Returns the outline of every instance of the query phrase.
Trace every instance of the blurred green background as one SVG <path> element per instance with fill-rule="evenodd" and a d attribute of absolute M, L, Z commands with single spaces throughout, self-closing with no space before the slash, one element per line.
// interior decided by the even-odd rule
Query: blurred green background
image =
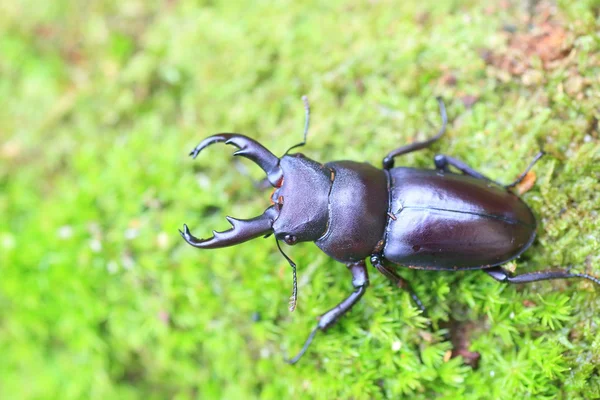
<path fill-rule="evenodd" d="M 371 288 L 353 311 L 325 334 L 320 334 L 304 359 L 294 368 L 283 363 L 283 356 L 297 352 L 318 316 L 348 294 L 352 287 L 345 267 L 331 260 L 310 243 L 286 249 L 299 266 L 299 306 L 293 314 L 287 311 L 292 275 L 272 240 L 256 240 L 227 250 L 199 251 L 184 244 L 177 231 L 185 221 L 199 237 L 228 226 L 224 216 L 251 217 L 267 207 L 269 191 L 260 192 L 232 161 L 232 148 L 215 145 L 193 162 L 186 154 L 202 138 L 219 131 L 241 132 L 257 139 L 278 155 L 301 138 L 303 123 L 302 94 L 308 94 L 313 112 L 308 145 L 301 151 L 317 160 L 351 159 L 377 164 L 389 149 L 431 135 L 439 124 L 434 96 L 445 97 L 451 122 L 447 136 L 431 149 L 406 156 L 397 163 L 431 168 L 434 151 L 453 155 L 499 181 L 512 182 L 542 145 L 550 153 L 536 166 L 537 184 L 523 196 L 539 217 L 538 238 L 531 249 L 509 267 L 524 271 L 563 266 L 600 275 L 600 147 L 598 134 L 600 69 L 597 0 L 547 2 L 523 1 L 247 1 L 21 1 L 0 4 L 0 399 L 113 399 L 450 398 L 600 398 L 599 291 L 584 281 L 542 282 L 525 286 L 503 286 L 480 272 L 439 273 L 402 270 L 428 308 L 432 326 L 429 330 L 408 297 L 371 268 Z M 468 350 L 482 355 L 477 369 L 467 364 Z M 260 169 L 243 160 L 252 178 L 262 177 Z"/>

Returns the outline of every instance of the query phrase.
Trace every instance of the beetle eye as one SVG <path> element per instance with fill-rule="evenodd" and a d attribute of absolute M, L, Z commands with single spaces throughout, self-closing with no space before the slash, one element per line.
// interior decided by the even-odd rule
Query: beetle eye
<path fill-rule="evenodd" d="M 284 241 L 289 245 L 293 245 L 296 243 L 297 239 L 297 237 L 293 235 L 289 235 L 289 234 L 284 237 Z"/>

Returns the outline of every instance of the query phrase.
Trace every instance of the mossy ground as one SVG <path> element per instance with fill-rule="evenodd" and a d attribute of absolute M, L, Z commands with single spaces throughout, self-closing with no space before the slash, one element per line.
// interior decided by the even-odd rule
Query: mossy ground
<path fill-rule="evenodd" d="M 287 250 L 299 266 L 299 304 L 294 314 L 287 311 L 292 275 L 272 240 L 255 240 L 235 248 L 202 252 L 185 245 L 176 231 L 185 221 L 199 237 L 227 227 L 225 214 L 249 218 L 267 206 L 268 192 L 260 193 L 233 165 L 230 148 L 215 146 L 193 162 L 186 154 L 201 138 L 218 131 L 242 132 L 263 142 L 278 155 L 300 139 L 303 123 L 301 96 L 307 93 L 314 109 L 308 144 L 303 151 L 316 160 L 352 159 L 380 165 L 381 156 L 394 147 L 432 134 L 439 123 L 434 96 L 445 97 L 451 122 L 448 135 L 431 149 L 403 157 L 401 164 L 431 168 L 434 151 L 453 155 L 499 181 L 512 181 L 543 144 L 549 155 L 536 166 L 537 182 L 524 197 L 539 218 L 538 240 L 512 267 L 525 271 L 564 266 L 600 275 L 600 188 L 598 0 L 536 5 L 517 1 L 330 1 L 326 2 L 128 1 L 68 2 L 3 2 L 0 22 L 0 398 L 120 399 L 375 398 L 600 398 L 599 290 L 586 281 L 544 282 L 523 286 L 503 286 L 480 272 L 441 273 L 400 270 L 427 305 L 432 326 L 429 330 L 408 297 L 371 269 L 371 288 L 349 316 L 318 338 L 299 366 L 286 366 L 282 356 L 296 352 L 319 315 L 352 290 L 347 270 L 307 243 Z M 469 350 L 482 355 L 477 370 L 450 356 L 453 344 L 446 336 L 450 322 L 468 331 Z M 245 162 L 254 178 L 261 172 Z"/>

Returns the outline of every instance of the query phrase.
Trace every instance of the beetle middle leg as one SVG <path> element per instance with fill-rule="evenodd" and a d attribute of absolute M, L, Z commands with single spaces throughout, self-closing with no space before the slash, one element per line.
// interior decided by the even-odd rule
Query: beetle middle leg
<path fill-rule="evenodd" d="M 517 284 L 524 283 L 530 283 L 538 281 L 560 279 L 581 278 L 589 280 L 600 286 L 600 279 L 590 275 L 581 273 L 572 273 L 567 270 L 549 270 L 537 271 L 521 274 L 515 274 L 500 266 L 483 270 L 494 279 L 500 282 Z"/>
<path fill-rule="evenodd" d="M 418 297 L 412 288 L 409 282 L 403 278 L 398 275 L 395 271 L 384 265 L 383 261 L 379 255 L 373 255 L 371 258 L 371 262 L 374 267 L 383 275 L 393 282 L 395 286 L 396 286 L 407 291 L 417 306 L 422 312 L 425 317 L 427 315 L 426 310 L 422 302 Z"/>
<path fill-rule="evenodd" d="M 286 361 L 290 364 L 295 364 L 304 354 L 311 343 L 314 337 L 319 330 L 324 331 L 333 325 L 357 303 L 364 294 L 369 283 L 368 274 L 365 261 L 362 261 L 346 264 L 352 275 L 352 283 L 355 290 L 345 299 L 336 306 L 320 316 L 318 324 L 313 329 L 299 353 L 294 357 Z"/>

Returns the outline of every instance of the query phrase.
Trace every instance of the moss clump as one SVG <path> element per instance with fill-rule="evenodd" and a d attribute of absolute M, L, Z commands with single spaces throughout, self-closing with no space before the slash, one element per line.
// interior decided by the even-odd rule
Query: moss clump
<path fill-rule="evenodd" d="M 256 216 L 267 204 L 268 193 L 261 194 L 232 167 L 231 149 L 216 147 L 192 163 L 185 155 L 202 137 L 218 131 L 246 132 L 279 153 L 300 139 L 303 121 L 301 95 L 308 94 L 314 110 L 306 153 L 317 160 L 350 159 L 378 164 L 387 150 L 434 132 L 438 120 L 434 95 L 445 96 L 452 125 L 448 135 L 432 149 L 403 157 L 406 165 L 430 167 L 433 150 L 451 154 L 498 180 L 511 181 L 542 146 L 551 154 L 536 165 L 537 183 L 524 197 L 540 219 L 539 236 L 532 248 L 513 265 L 520 272 L 567 265 L 600 275 L 600 169 L 597 1 L 561 2 L 527 7 L 515 1 L 482 6 L 481 2 L 360 1 L 239 3 L 223 1 L 116 2 L 104 0 L 83 5 L 61 0 L 50 2 L 15 2 L 2 6 L 0 45 L 0 287 L 0 398 L 206 398 L 524 398 L 600 398 L 598 315 L 600 299 L 589 282 L 543 282 L 525 286 L 502 286 L 480 272 L 450 273 L 399 271 L 410 281 L 430 311 L 431 332 L 407 296 L 371 270 L 371 288 L 353 312 L 316 340 L 309 354 L 295 368 L 284 365 L 282 356 L 297 351 L 317 316 L 347 294 L 351 285 L 344 267 L 328 259 L 309 243 L 288 250 L 299 266 L 300 297 L 297 312 L 287 312 L 291 273 L 271 239 L 216 251 L 196 251 L 182 243 L 176 231 L 186 221 L 200 236 L 227 226 L 224 215 Z M 452 357 L 453 344 L 446 335 L 455 325 L 468 327 L 468 350 L 481 354 L 478 370 Z M 253 177 L 261 173 L 246 163 Z"/>

